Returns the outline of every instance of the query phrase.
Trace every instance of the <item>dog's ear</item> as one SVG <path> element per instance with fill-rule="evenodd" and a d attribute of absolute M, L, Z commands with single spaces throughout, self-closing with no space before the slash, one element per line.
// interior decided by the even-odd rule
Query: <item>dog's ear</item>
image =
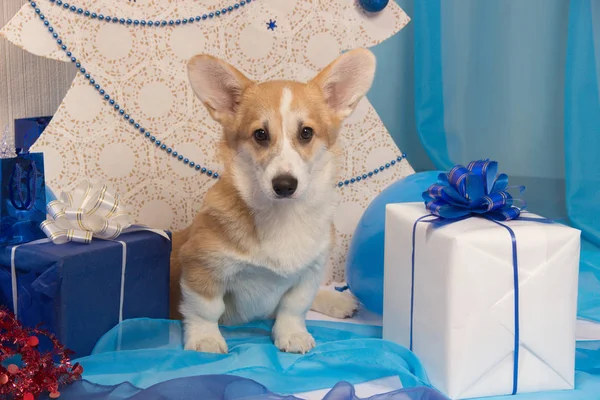
<path fill-rule="evenodd" d="M 243 91 L 253 83 L 234 67 L 216 58 L 206 55 L 196 55 L 187 63 L 188 76 L 193 90 L 196 95 L 204 104 L 213 118 L 218 122 L 222 123 L 229 118 L 233 116 L 240 101 Z"/>
<path fill-rule="evenodd" d="M 349 116 L 353 111 L 358 103 L 366 94 L 370 88 L 373 82 L 375 72 L 376 64 L 375 56 L 368 50 L 364 49 L 357 49 L 348 52 L 339 57 L 330 64 L 311 81 L 320 87 L 330 108 L 334 111 L 338 118 L 343 119 Z"/>

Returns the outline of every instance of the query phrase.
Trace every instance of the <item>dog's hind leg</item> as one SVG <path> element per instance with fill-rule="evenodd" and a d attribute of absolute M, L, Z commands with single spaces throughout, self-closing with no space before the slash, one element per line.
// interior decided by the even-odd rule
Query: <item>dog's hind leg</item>
<path fill-rule="evenodd" d="M 359 304 L 356 298 L 352 294 L 347 291 L 343 292 L 339 292 L 334 290 L 330 290 L 321 289 L 318 292 L 312 305 L 311 310 L 315 311 L 330 317 L 343 319 L 351 317 L 356 313 Z"/>

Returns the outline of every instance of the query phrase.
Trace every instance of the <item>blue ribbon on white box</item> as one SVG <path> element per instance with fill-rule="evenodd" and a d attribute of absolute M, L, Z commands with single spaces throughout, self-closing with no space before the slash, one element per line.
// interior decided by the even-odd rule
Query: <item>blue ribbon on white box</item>
<path fill-rule="evenodd" d="M 447 173 L 443 173 L 438 176 L 438 182 L 432 185 L 422 194 L 426 209 L 431 213 L 416 220 L 413 226 L 412 235 L 412 253 L 409 349 L 413 350 L 414 279 L 415 271 L 415 249 L 416 229 L 419 222 L 427 222 L 442 225 L 459 221 L 473 217 L 482 217 L 505 228 L 510 235 L 512 243 L 512 253 L 514 296 L 514 327 L 515 335 L 514 340 L 512 396 L 518 392 L 519 338 L 519 277 L 516 236 L 510 227 L 500 222 L 516 219 L 522 219 L 521 214 L 524 207 L 524 201 L 518 197 L 524 192 L 524 187 L 509 187 L 507 174 L 497 174 L 498 165 L 496 161 L 480 160 L 469 163 L 467 167 L 457 165 Z M 535 221 L 549 221 L 544 219 L 528 219 Z M 518 191 L 516 196 L 510 193 L 515 189 Z M 521 203 L 522 207 L 517 207 L 514 203 Z"/>
<path fill-rule="evenodd" d="M 140 231 L 149 231 L 157 234 L 170 241 L 168 234 L 164 231 L 140 225 L 131 225 L 132 218 L 127 207 L 122 204 L 119 196 L 112 191 L 106 184 L 92 184 L 88 182 L 84 182 L 70 192 L 63 192 L 58 199 L 49 202 L 47 206 L 47 212 L 50 218 L 40 224 L 42 231 L 47 235 L 48 239 L 42 239 L 19 245 L 13 246 L 11 250 L 11 275 L 12 299 L 14 314 L 18 319 L 18 302 L 16 264 L 16 252 L 19 247 L 52 242 L 57 245 L 73 242 L 89 244 L 94 237 L 103 240 L 108 240 L 120 243 L 123 249 L 122 258 L 119 310 L 119 323 L 123 321 L 123 313 L 127 247 L 126 242 L 117 240 L 120 235 Z"/>
<path fill-rule="evenodd" d="M 524 187 L 508 187 L 508 176 L 504 174 L 497 174 L 498 165 L 496 161 L 482 160 L 471 162 L 466 168 L 460 165 L 455 166 L 448 174 L 443 173 L 438 176 L 438 181 L 422 194 L 427 210 L 434 215 L 447 220 L 456 220 L 478 215 L 498 221 L 504 221 L 519 218 L 522 207 L 517 207 L 513 204 L 522 201 L 518 196 L 522 194 Z M 511 189 L 518 189 L 518 195 L 511 194 Z"/>

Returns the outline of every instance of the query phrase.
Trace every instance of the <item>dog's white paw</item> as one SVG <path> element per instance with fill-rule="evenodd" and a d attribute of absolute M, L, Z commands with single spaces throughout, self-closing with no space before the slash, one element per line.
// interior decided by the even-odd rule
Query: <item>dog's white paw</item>
<path fill-rule="evenodd" d="M 218 334 L 219 335 L 195 335 L 190 337 L 186 339 L 185 346 L 185 350 L 194 350 L 200 352 L 212 353 L 225 354 L 229 351 L 226 343 L 222 335 Z"/>
<path fill-rule="evenodd" d="M 274 337 L 274 344 L 282 351 L 290 353 L 299 353 L 304 354 L 306 353 L 315 347 L 315 341 L 311 334 L 306 331 L 293 331 L 291 332 L 281 332 Z"/>
<path fill-rule="evenodd" d="M 357 311 L 359 306 L 359 302 L 349 291 L 341 292 L 330 290 L 320 290 L 317 294 L 312 306 L 312 310 L 334 318 L 342 319 L 352 317 Z"/>

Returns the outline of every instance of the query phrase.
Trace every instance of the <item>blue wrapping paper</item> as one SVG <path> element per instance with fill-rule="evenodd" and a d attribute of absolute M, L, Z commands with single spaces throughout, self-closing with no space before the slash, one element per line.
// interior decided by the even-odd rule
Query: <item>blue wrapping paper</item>
<path fill-rule="evenodd" d="M 52 118 L 51 116 L 45 116 L 41 117 L 27 118 L 19 119 L 15 119 L 15 146 L 18 154 L 24 154 L 28 153 L 30 148 L 36 141 L 39 138 L 50 122 Z"/>
<path fill-rule="evenodd" d="M 39 226 L 46 218 L 46 190 L 44 178 L 44 159 L 42 153 L 31 153 L 25 155 L 21 155 L 15 158 L 0 159 L 0 245 L 12 245 L 31 241 L 45 237 Z"/>
<path fill-rule="evenodd" d="M 119 322 L 123 246 L 119 242 L 95 240 L 89 244 L 69 243 L 60 246 L 50 243 L 23 245 L 16 250 L 15 263 L 17 273 L 18 317 L 22 324 L 33 327 L 42 322 L 44 328 L 56 334 L 61 341 L 79 357 L 90 354 L 97 340 Z M 121 235 L 118 240 L 126 243 L 127 251 L 123 305 L 123 319 L 144 317 L 155 318 L 169 318 L 169 273 L 171 242 L 152 232 L 135 232 Z M 11 247 L 0 248 L 0 303 L 12 310 L 13 301 L 11 283 Z"/>

